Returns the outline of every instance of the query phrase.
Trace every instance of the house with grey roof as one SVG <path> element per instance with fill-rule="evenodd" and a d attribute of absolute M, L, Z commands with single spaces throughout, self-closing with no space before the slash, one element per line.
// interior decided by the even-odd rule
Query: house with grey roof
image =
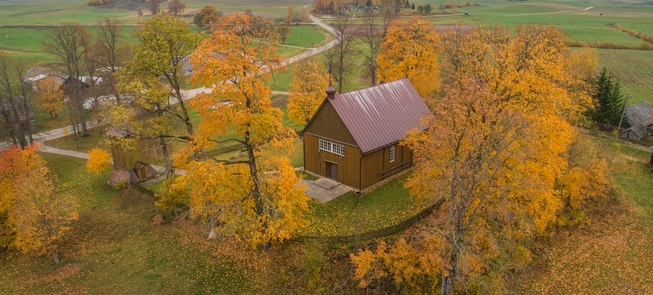
<path fill-rule="evenodd" d="M 651 113 L 653 110 L 651 106 L 646 102 L 641 102 L 634 105 L 628 106 L 625 110 L 625 116 L 630 128 L 621 131 L 621 136 L 627 139 L 632 139 L 639 140 L 641 139 L 653 131 L 653 120 L 651 120 Z"/>
<path fill-rule="evenodd" d="M 360 191 L 366 190 L 406 169 L 412 165 L 413 153 L 408 147 L 399 144 L 409 130 L 420 127 L 420 119 L 431 112 L 408 79 L 399 80 L 355 91 L 338 94 L 331 85 L 327 90 L 327 96 L 301 133 L 304 141 L 304 169 L 309 172 L 332 179 Z"/>

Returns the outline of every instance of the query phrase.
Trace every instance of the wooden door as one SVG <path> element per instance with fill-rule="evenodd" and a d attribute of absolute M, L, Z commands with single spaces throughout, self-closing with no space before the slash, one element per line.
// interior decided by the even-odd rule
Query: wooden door
<path fill-rule="evenodd" d="M 338 166 L 336 163 L 328 162 L 330 161 L 325 161 L 326 169 L 326 177 L 334 180 L 338 181 L 337 176 Z"/>

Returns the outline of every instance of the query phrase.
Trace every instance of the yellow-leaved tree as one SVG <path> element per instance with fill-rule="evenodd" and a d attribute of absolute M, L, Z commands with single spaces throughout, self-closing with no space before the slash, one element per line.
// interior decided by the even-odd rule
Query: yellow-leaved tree
<path fill-rule="evenodd" d="M 169 182 L 161 195 L 159 206 L 165 208 L 180 202 L 189 205 L 193 217 L 211 221 L 210 237 L 214 237 L 217 232 L 243 237 L 253 245 L 266 245 L 271 242 L 287 240 L 306 224 L 302 214 L 307 210 L 307 198 L 304 193 L 304 187 L 297 185 L 298 179 L 288 157 L 293 148 L 295 134 L 293 130 L 282 125 L 282 111 L 271 106 L 270 89 L 265 85 L 273 72 L 281 67 L 281 61 L 273 44 L 277 37 L 271 22 L 261 17 L 234 14 L 222 17 L 214 27 L 211 37 L 203 41 L 190 58 L 197 70 L 190 81 L 213 88 L 212 93 L 200 93 L 190 104 L 198 110 L 201 120 L 197 133 L 193 137 L 193 146 L 177 154 L 175 162 L 187 172 Z M 237 144 L 243 153 L 232 158 L 226 156 L 212 156 L 210 151 L 226 144 Z M 188 199 L 180 199 L 178 195 L 186 195 Z"/>
<path fill-rule="evenodd" d="M 86 163 L 86 170 L 95 174 L 98 175 L 107 169 L 111 164 L 111 155 L 103 149 L 98 148 L 94 148 L 88 153 L 89 159 Z"/>
<path fill-rule="evenodd" d="M 131 130 L 132 137 L 156 140 L 158 145 L 156 149 L 163 154 L 165 165 L 165 175 L 170 176 L 172 168 L 172 161 L 168 145 L 175 141 L 188 142 L 195 131 L 181 89 L 185 79 L 182 67 L 184 58 L 194 50 L 202 37 L 198 34 L 190 31 L 185 21 L 168 14 L 160 14 L 148 19 L 142 28 L 134 32 L 140 43 L 132 47 L 134 58 L 126 63 L 118 73 L 119 87 L 122 93 L 133 97 L 128 109 L 123 105 L 111 105 L 105 118 L 121 118 L 126 120 L 109 120 L 109 124 L 119 130 Z M 177 125 L 184 126 L 183 131 L 174 130 Z M 118 116 L 127 112 L 127 116 Z"/>
<path fill-rule="evenodd" d="M 64 107 L 64 94 L 63 89 L 59 87 L 55 77 L 47 77 L 42 80 L 38 82 L 38 87 L 39 91 L 37 96 L 37 100 L 42 109 L 50 114 L 50 118 L 58 118 L 58 114 L 60 110 Z"/>
<path fill-rule="evenodd" d="M 571 59 L 564 34 L 553 26 L 545 27 L 531 25 L 518 27 L 513 37 L 508 30 L 499 27 L 489 30 L 477 27 L 471 31 L 451 30 L 444 36 L 443 64 L 444 96 L 434 105 L 433 115 L 423 120 L 425 131 L 414 131 L 405 142 L 414 150 L 416 170 L 407 184 L 413 195 L 443 202 L 427 220 L 425 228 L 409 238 L 410 248 L 400 243 L 375 251 L 364 251 L 352 257 L 363 268 L 356 275 L 363 280 L 376 274 L 371 261 L 384 267 L 396 282 L 412 282 L 407 286 L 425 292 L 439 285 L 441 294 L 453 294 L 465 290 L 484 293 L 498 291 L 501 286 L 501 270 L 519 268 L 530 261 L 530 253 L 525 244 L 534 236 L 543 232 L 555 222 L 566 204 L 581 204 L 582 194 L 590 192 L 587 188 L 606 190 L 606 183 L 602 176 L 591 178 L 569 168 L 567 153 L 575 134 L 570 122 L 576 121 L 590 100 L 586 90 L 590 87 L 567 66 Z M 396 258 L 388 255 L 394 251 L 406 260 L 416 251 L 426 258 L 416 260 L 415 269 L 395 262 Z M 588 161 L 587 166 L 604 175 L 604 164 Z M 568 182 L 581 183 L 580 188 L 568 186 Z"/>
<path fill-rule="evenodd" d="M 22 151 L 15 146 L 7 150 L 0 152 L 1 157 L 0 166 L 0 214 L 3 220 L 3 246 L 14 247 L 26 253 L 34 253 L 38 255 L 51 254 L 55 263 L 59 263 L 58 250 L 58 243 L 63 235 L 70 229 L 70 223 L 78 218 L 76 201 L 73 196 L 56 192 L 57 177 L 50 171 L 45 162 L 36 152 L 37 146 L 30 146 Z"/>
<path fill-rule="evenodd" d="M 440 79 L 438 57 L 440 46 L 440 39 L 435 31 L 435 27 L 428 21 L 415 16 L 410 18 L 407 22 L 396 20 L 389 25 L 384 41 L 381 45 L 381 51 L 376 59 L 378 66 L 376 73 L 379 81 L 392 81 L 403 78 L 408 78 L 422 97 L 432 97 L 440 86 Z"/>
<path fill-rule="evenodd" d="M 291 88 L 289 92 L 287 109 L 289 118 L 299 124 L 306 124 L 317 110 L 321 103 L 325 97 L 325 91 L 328 86 L 329 78 L 320 64 L 312 60 L 306 60 L 295 64 L 293 71 L 293 79 L 290 86 Z"/>

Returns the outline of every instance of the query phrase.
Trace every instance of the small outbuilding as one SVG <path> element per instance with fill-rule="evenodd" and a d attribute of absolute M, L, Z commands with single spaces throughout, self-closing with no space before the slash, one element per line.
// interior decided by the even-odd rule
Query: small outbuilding
<path fill-rule="evenodd" d="M 641 102 L 636 104 L 629 106 L 625 109 L 625 115 L 628 125 L 631 127 L 622 131 L 621 132 L 621 136 L 627 139 L 639 140 L 652 132 L 653 132 L 653 120 L 651 119 L 651 115 L 653 108 L 646 102 Z"/>
<path fill-rule="evenodd" d="M 113 186 L 117 186 L 128 185 L 141 182 L 158 175 L 158 171 L 151 165 L 138 160 L 144 156 L 142 153 L 143 148 L 139 141 L 136 149 L 128 149 L 119 144 L 111 144 L 111 151 L 114 167 L 113 171 L 108 180 L 108 183 Z M 119 129 L 119 128 L 112 127 L 105 133 L 110 139 L 116 141 L 128 139 L 133 136 L 133 132 L 128 128 Z"/>
<path fill-rule="evenodd" d="M 301 133 L 304 141 L 304 168 L 308 171 L 337 181 L 358 190 L 363 191 L 411 166 L 413 158 L 412 152 L 408 147 L 399 145 L 399 141 L 405 136 L 407 131 L 420 127 L 420 118 L 432 113 L 407 78 L 355 91 L 339 94 L 331 85 L 327 90 L 327 97 L 323 102 Z"/>

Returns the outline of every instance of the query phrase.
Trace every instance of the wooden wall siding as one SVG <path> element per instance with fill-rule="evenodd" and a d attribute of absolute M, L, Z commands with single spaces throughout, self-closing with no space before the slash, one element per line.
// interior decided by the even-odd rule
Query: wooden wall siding
<path fill-rule="evenodd" d="M 329 101 L 327 100 L 322 107 L 322 109 L 318 111 L 317 115 L 306 129 L 304 132 L 313 134 L 318 136 L 336 141 L 353 145 L 357 145 L 357 144 L 353 137 Z"/>
<path fill-rule="evenodd" d="M 360 190 L 366 188 L 380 181 L 381 181 L 380 174 L 383 170 L 385 152 L 384 149 L 381 149 L 364 156 L 362 160 L 362 171 L 361 176 L 362 178 Z"/>
<path fill-rule="evenodd" d="M 338 164 L 338 177 L 337 181 L 349 186 L 360 189 L 360 151 L 358 147 L 347 145 L 345 145 L 345 155 L 344 157 L 328 152 L 319 150 L 319 138 L 311 134 L 304 133 L 304 168 L 309 171 L 317 174 L 326 177 L 326 168 L 325 161 L 329 161 Z"/>

